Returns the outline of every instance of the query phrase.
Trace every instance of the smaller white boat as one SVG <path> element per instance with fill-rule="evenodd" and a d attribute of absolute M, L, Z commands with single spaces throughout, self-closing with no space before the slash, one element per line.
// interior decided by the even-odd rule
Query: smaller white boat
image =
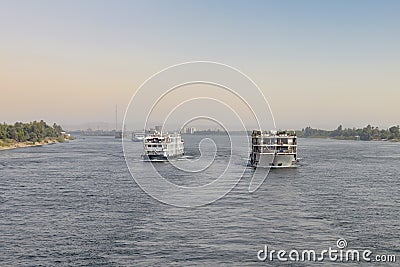
<path fill-rule="evenodd" d="M 176 133 L 172 134 L 167 134 L 169 133 L 163 134 L 162 132 L 154 131 L 155 132 L 144 137 L 143 145 L 144 147 L 144 153 L 142 156 L 143 160 L 148 161 L 166 161 L 170 158 L 176 157 L 184 155 L 184 140 L 182 139 L 180 134 Z"/>
<path fill-rule="evenodd" d="M 145 137 L 145 132 L 141 131 L 134 131 L 133 133 L 132 131 L 132 136 L 131 140 L 134 142 L 143 142 L 143 141 Z"/>

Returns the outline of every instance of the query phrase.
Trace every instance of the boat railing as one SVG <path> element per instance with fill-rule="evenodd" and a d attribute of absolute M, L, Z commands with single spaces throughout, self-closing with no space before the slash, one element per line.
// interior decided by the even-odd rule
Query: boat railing
<path fill-rule="evenodd" d="M 297 144 L 253 144 L 253 147 L 268 147 L 266 146 L 275 147 L 297 147 Z"/>

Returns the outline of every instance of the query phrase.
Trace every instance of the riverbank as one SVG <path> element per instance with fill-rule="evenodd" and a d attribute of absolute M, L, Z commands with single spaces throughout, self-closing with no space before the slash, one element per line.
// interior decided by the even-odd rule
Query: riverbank
<path fill-rule="evenodd" d="M 353 141 L 374 141 L 391 142 L 400 142 L 400 139 L 379 139 L 363 140 L 357 139 L 353 137 L 351 138 L 332 137 L 320 136 L 309 136 L 305 137 L 303 136 L 299 136 L 299 138 L 310 139 L 308 138 L 315 139 L 329 139 L 336 140 Z"/>
<path fill-rule="evenodd" d="M 46 139 L 40 142 L 32 142 L 28 141 L 24 142 L 18 142 L 14 140 L 0 140 L 0 151 L 2 150 L 6 150 L 20 148 L 31 147 L 47 145 L 58 143 L 62 143 L 67 141 L 71 139 L 63 138 L 46 138 Z"/>
<path fill-rule="evenodd" d="M 27 123 L 20 122 L 16 122 L 13 124 L 5 124 L 7 123 L 0 124 L 0 150 L 21 148 L 25 147 L 40 146 L 62 142 L 73 139 L 70 134 L 66 133 L 61 126 L 54 123 L 53 126 L 47 125 L 47 123 L 42 120 L 38 121 L 34 121 Z"/>

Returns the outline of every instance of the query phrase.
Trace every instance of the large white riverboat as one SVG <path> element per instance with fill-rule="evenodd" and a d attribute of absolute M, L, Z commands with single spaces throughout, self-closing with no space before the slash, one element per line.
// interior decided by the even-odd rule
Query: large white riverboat
<path fill-rule="evenodd" d="M 297 161 L 297 139 L 295 131 L 270 131 L 264 132 L 257 130 L 253 130 L 251 138 L 252 138 L 252 143 L 250 159 L 250 165 L 254 167 L 279 168 L 283 168 L 296 167 Z"/>
<path fill-rule="evenodd" d="M 170 134 L 166 133 L 164 134 L 161 132 L 155 131 L 144 138 L 143 144 L 144 148 L 144 153 L 142 156 L 143 159 L 147 161 L 165 161 L 169 158 L 177 157 L 183 155 L 184 155 L 184 141 L 179 133 Z"/>

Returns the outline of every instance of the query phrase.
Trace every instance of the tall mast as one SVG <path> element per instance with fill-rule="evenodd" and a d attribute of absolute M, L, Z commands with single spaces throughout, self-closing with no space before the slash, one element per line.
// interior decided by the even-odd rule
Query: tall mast
<path fill-rule="evenodd" d="M 115 131 L 117 131 L 117 104 L 115 107 Z"/>

